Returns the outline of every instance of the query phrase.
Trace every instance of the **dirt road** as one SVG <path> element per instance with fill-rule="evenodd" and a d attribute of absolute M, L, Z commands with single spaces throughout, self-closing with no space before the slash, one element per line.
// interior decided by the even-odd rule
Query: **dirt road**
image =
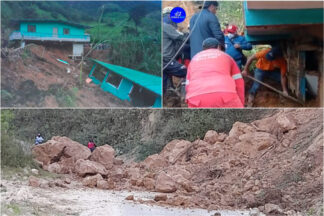
<path fill-rule="evenodd" d="M 1 200 L 2 211 L 2 215 L 72 215 L 89 216 L 93 215 L 102 216 L 106 215 L 115 216 L 127 215 L 138 216 L 163 216 L 167 215 L 182 216 L 208 216 L 213 215 L 218 212 L 223 216 L 246 216 L 250 215 L 249 211 L 208 211 L 203 209 L 187 209 L 164 207 L 139 203 L 138 200 L 146 201 L 153 200 L 156 193 L 151 192 L 129 191 L 120 191 L 104 190 L 78 187 L 69 189 L 63 188 L 35 188 L 28 186 L 26 182 L 2 180 Z M 124 199 L 129 195 L 133 195 L 135 201 L 128 201 Z"/>

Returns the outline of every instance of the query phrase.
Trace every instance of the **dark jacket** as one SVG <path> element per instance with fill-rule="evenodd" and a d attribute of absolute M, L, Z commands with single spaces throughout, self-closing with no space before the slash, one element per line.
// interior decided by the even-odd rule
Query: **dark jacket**
<path fill-rule="evenodd" d="M 168 15 L 164 17 L 163 18 L 163 62 L 168 62 L 174 56 L 181 45 L 185 38 L 185 35 L 177 31 L 177 27 L 176 23 L 172 22 Z"/>
<path fill-rule="evenodd" d="M 224 35 L 222 31 L 217 17 L 207 9 L 203 9 L 199 18 L 199 13 L 197 13 L 191 18 L 190 23 L 190 27 L 192 32 L 190 37 L 191 59 L 196 54 L 201 51 L 202 51 L 202 44 L 204 40 L 210 37 L 215 38 L 220 42 L 220 44 L 224 46 Z M 195 23 L 197 23 L 196 25 L 195 27 Z"/>
<path fill-rule="evenodd" d="M 246 41 L 245 37 L 237 35 L 231 41 L 228 36 L 225 36 L 225 43 L 226 53 L 230 55 L 236 62 L 239 68 L 241 68 L 242 64 L 242 58 L 243 56 L 241 51 L 244 50 L 250 50 L 252 49 L 252 45 L 248 42 Z M 236 49 L 234 46 L 234 44 L 240 44 L 241 48 L 240 49 Z"/>

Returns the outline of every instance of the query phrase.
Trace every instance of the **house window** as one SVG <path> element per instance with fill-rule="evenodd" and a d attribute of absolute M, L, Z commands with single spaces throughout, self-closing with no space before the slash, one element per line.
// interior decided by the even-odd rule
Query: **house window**
<path fill-rule="evenodd" d="M 63 31 L 64 35 L 66 35 L 70 34 L 70 29 L 66 28 L 64 28 Z"/>
<path fill-rule="evenodd" d="M 28 25 L 28 32 L 36 32 L 36 25 Z"/>

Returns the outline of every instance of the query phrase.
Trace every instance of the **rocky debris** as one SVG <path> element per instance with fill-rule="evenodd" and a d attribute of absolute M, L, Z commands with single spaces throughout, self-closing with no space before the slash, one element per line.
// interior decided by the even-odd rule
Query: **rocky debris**
<path fill-rule="evenodd" d="M 283 214 L 283 210 L 277 205 L 269 203 L 265 204 L 265 213 L 268 214 L 274 214 L 278 215 Z"/>
<path fill-rule="evenodd" d="M 113 189 L 146 190 L 169 194 L 167 198 L 165 194 L 155 198 L 156 203 L 176 206 L 205 208 L 210 210 L 225 209 L 251 208 L 250 215 L 263 216 L 263 212 L 269 215 L 282 215 L 293 208 L 296 213 L 307 209 L 322 198 L 323 135 L 322 112 L 315 110 L 290 110 L 283 112 L 279 112 L 266 118 L 249 123 L 236 122 L 230 131 L 228 136 L 214 131 L 208 131 L 203 140 L 197 140 L 193 142 L 182 140 L 174 140 L 168 143 L 159 154 L 152 155 L 139 163 L 124 164 L 114 158 L 112 147 L 97 148 L 96 158 L 92 154 L 90 159 L 82 159 L 69 163 L 73 166 L 72 172 L 82 178 L 83 185 L 105 189 Z M 55 172 L 63 172 L 62 160 L 71 159 L 64 156 L 65 150 L 59 147 L 53 149 L 61 149 L 62 155 L 59 160 L 46 164 L 46 160 L 41 161 L 46 169 L 51 169 Z M 111 153 L 100 153 L 99 149 L 108 149 L 103 151 Z M 105 154 L 109 155 L 109 160 L 103 157 Z M 50 152 L 60 152 L 55 150 Z"/>
<path fill-rule="evenodd" d="M 150 170 L 166 167 L 168 166 L 168 162 L 165 158 L 158 154 L 154 154 L 146 158 L 143 162 L 144 166 L 148 169 L 152 169 Z"/>
<path fill-rule="evenodd" d="M 167 199 L 167 195 L 165 194 L 157 194 L 156 196 L 155 194 L 154 201 L 158 202 L 161 201 L 166 201 Z"/>
<path fill-rule="evenodd" d="M 129 195 L 124 199 L 127 200 L 134 200 L 134 196 L 133 195 Z"/>
<path fill-rule="evenodd" d="M 99 174 L 95 174 L 97 175 L 89 176 L 85 177 L 82 181 L 82 183 L 84 186 L 93 187 L 97 186 L 98 181 L 103 180 L 103 177 Z M 101 184 L 100 186 L 102 186 Z"/>
<path fill-rule="evenodd" d="M 97 162 L 93 161 L 86 160 L 80 159 L 75 164 L 75 173 L 82 177 L 88 174 L 98 174 L 96 173 L 103 175 L 107 175 L 107 171 L 103 165 Z"/>
<path fill-rule="evenodd" d="M 46 170 L 52 173 L 61 173 L 61 166 L 56 162 L 51 164 L 50 163 L 47 167 L 46 165 Z"/>
<path fill-rule="evenodd" d="M 174 140 L 170 142 L 163 148 L 163 149 L 160 154 L 163 157 L 171 164 L 175 164 L 177 161 L 181 161 L 185 160 L 187 154 L 189 150 L 192 146 L 192 143 L 188 141 L 184 140 Z"/>
<path fill-rule="evenodd" d="M 35 169 L 31 169 L 31 172 L 35 175 L 39 175 L 39 170 Z"/>
<path fill-rule="evenodd" d="M 34 176 L 30 176 L 28 180 L 28 185 L 34 187 L 39 187 L 41 184 L 41 180 L 38 178 Z"/>
<path fill-rule="evenodd" d="M 106 144 L 107 145 L 100 146 L 95 149 L 92 153 L 90 159 L 92 161 L 93 161 L 97 162 L 101 164 L 108 170 L 112 168 L 113 167 L 115 158 L 114 157 L 115 153 L 114 149 L 110 146 Z"/>
<path fill-rule="evenodd" d="M 223 142 L 227 136 L 226 134 L 222 133 L 220 133 L 220 134 L 213 130 L 209 130 L 209 132 L 208 130 L 204 137 L 204 141 L 210 144 L 213 144 L 217 142 Z"/>
<path fill-rule="evenodd" d="M 176 184 L 171 177 L 164 172 L 160 172 L 157 177 L 155 184 L 155 189 L 157 192 L 170 193 L 175 192 L 177 189 Z"/>
<path fill-rule="evenodd" d="M 32 153 L 35 159 L 43 163 L 43 165 L 48 165 L 55 162 L 59 162 L 61 158 L 62 157 L 69 158 L 73 158 L 74 160 L 75 161 L 79 159 L 87 159 L 90 157 L 91 153 L 89 149 L 85 146 L 78 143 L 66 137 L 59 137 L 57 136 L 55 137 L 43 144 L 34 146 L 32 149 Z"/>
<path fill-rule="evenodd" d="M 113 162 L 114 165 L 123 165 L 124 163 L 125 162 L 121 159 L 115 158 Z"/>

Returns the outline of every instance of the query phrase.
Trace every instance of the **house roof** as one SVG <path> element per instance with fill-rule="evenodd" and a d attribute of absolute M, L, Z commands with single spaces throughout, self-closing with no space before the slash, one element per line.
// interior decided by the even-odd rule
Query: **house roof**
<path fill-rule="evenodd" d="M 50 23 L 48 22 L 53 23 L 60 23 L 69 25 L 81 28 L 90 28 L 92 27 L 80 24 L 67 21 L 60 20 L 44 19 L 19 19 L 17 20 L 10 20 L 14 23 L 17 24 L 23 22 L 45 22 Z"/>
<path fill-rule="evenodd" d="M 160 77 L 142 72 L 132 69 L 119 66 L 106 63 L 95 59 L 90 59 L 93 61 L 108 69 L 133 82 L 159 95 L 161 95 L 162 94 L 161 89 L 161 77 Z"/>

